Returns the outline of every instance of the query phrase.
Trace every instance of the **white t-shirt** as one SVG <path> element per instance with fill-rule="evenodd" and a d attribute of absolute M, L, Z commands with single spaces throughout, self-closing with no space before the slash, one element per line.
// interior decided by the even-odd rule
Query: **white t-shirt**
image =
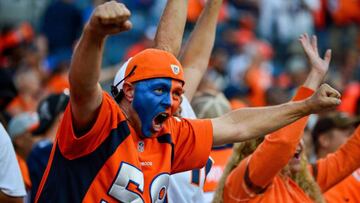
<path fill-rule="evenodd" d="M 16 197 L 22 197 L 26 195 L 26 192 L 24 183 L 16 157 L 14 149 L 12 143 L 8 134 L 1 123 L 0 124 L 0 180 L 0 191 L 9 196 Z"/>
<path fill-rule="evenodd" d="M 212 195 L 210 194 L 208 195 L 204 194 L 203 188 L 205 181 L 206 176 L 210 166 L 208 168 L 204 167 L 197 171 L 193 170 L 175 174 L 170 176 L 170 181 L 167 198 L 169 203 L 175 203 L 179 202 L 184 203 L 204 203 L 212 201 Z M 183 100 L 181 104 L 182 111 L 181 112 L 181 116 L 184 118 L 196 119 L 196 116 L 189 102 L 185 96 L 183 96 Z M 196 174 L 196 179 L 194 179 L 194 174 Z"/>

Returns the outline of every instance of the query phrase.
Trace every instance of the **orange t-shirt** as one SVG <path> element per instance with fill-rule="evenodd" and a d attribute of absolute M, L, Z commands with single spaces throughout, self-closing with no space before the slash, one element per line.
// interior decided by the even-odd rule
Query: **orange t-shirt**
<path fill-rule="evenodd" d="M 91 130 L 81 138 L 76 137 L 73 130 L 70 105 L 65 111 L 64 116 L 57 133 L 57 138 L 52 151 L 47 168 L 45 172 L 37 193 L 36 202 L 148 202 L 161 201 L 165 199 L 169 180 L 169 175 L 174 173 L 202 167 L 206 164 L 212 145 L 212 125 L 210 120 L 195 120 L 181 119 L 173 117 L 168 119 L 165 123 L 162 131 L 150 138 L 142 139 L 135 132 L 116 103 L 108 94 L 104 92 L 103 100 L 97 120 Z"/>
<path fill-rule="evenodd" d="M 16 155 L 16 156 L 20 169 L 23 179 L 23 182 L 24 180 L 26 190 L 30 190 L 32 186 L 32 185 L 28 169 L 28 167 L 25 160 L 22 158 L 17 154 Z"/>
<path fill-rule="evenodd" d="M 252 155 L 241 161 L 239 165 L 231 172 L 227 179 L 224 189 L 224 202 L 275 202 L 280 203 L 297 202 L 313 202 L 296 183 L 289 178 L 280 176 L 279 172 L 285 167 L 294 154 L 297 146 L 300 140 L 307 121 L 307 117 L 305 117 L 265 137 L 265 139 Z M 310 96 L 314 92 L 306 87 L 301 87 L 293 100 L 301 100 Z M 253 187 L 248 187 L 251 183 Z M 257 192 L 254 191 L 256 188 Z"/>
<path fill-rule="evenodd" d="M 351 175 L 341 182 L 326 192 L 325 195 L 326 201 L 329 203 L 359 203 L 360 201 L 360 168 L 359 168 Z"/>

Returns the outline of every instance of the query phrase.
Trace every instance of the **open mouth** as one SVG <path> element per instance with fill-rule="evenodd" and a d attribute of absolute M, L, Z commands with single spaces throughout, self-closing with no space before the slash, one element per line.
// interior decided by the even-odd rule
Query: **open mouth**
<path fill-rule="evenodd" d="M 294 158 L 300 160 L 300 156 L 301 152 L 298 152 L 294 154 Z"/>
<path fill-rule="evenodd" d="M 300 161 L 301 157 L 301 154 L 304 148 L 303 149 L 303 144 L 304 143 L 300 142 L 296 149 L 295 153 L 294 154 L 293 158 L 299 161 Z"/>
<path fill-rule="evenodd" d="M 302 149 L 297 149 L 294 155 L 294 157 L 296 160 L 300 160 L 302 151 Z"/>
<path fill-rule="evenodd" d="M 153 128 L 155 132 L 157 132 L 161 130 L 162 129 L 162 125 L 166 120 L 169 116 L 169 114 L 164 112 L 160 113 L 153 119 Z"/>

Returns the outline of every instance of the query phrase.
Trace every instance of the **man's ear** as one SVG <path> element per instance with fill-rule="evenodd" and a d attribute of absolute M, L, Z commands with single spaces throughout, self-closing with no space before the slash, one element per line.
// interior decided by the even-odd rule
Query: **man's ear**
<path fill-rule="evenodd" d="M 134 98 L 134 93 L 135 89 L 134 85 L 128 82 L 125 82 L 123 85 L 124 98 L 128 100 L 130 102 L 132 102 Z"/>

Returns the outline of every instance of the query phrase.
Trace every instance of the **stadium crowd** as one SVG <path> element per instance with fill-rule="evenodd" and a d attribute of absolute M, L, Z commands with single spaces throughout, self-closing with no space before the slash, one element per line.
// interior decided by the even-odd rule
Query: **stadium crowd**
<path fill-rule="evenodd" d="M 305 37 L 312 42 L 322 59 L 327 49 L 331 49 L 331 61 L 324 82 L 333 87 L 341 93 L 341 104 L 333 111 L 311 115 L 294 130 L 286 127 L 268 136 L 279 137 L 298 132 L 297 143 L 303 135 L 301 150 L 305 154 L 299 158 L 315 176 L 307 187 L 312 188 L 304 192 L 315 202 L 360 202 L 360 169 L 352 171 L 351 175 L 343 171 L 342 175 L 325 173 L 324 163 L 328 164 L 327 154 L 331 156 L 351 144 L 358 142 L 359 129 L 355 130 L 360 122 L 360 0 L 297 0 L 293 1 L 279 0 L 223 0 L 219 8 L 216 29 L 216 36 L 207 69 L 193 98 L 188 98 L 198 118 L 213 118 L 221 116 L 230 111 L 247 107 L 257 107 L 281 104 L 290 100 L 295 95 L 300 94 L 298 88 L 305 84 L 313 66 L 311 59 L 298 39 L 304 32 L 309 34 Z M 0 119 L 9 136 L 16 153 L 16 159 L 21 171 L 22 179 L 19 185 L 24 184 L 25 190 L 12 192 L 1 180 L 8 181 L 0 171 L 0 200 L 8 196 L 25 197 L 25 202 L 34 202 L 36 193 L 50 156 L 57 131 L 70 97 L 69 70 L 73 52 L 85 25 L 91 18 L 95 8 L 107 2 L 106 0 L 2 0 L 0 6 Z M 155 46 L 154 40 L 160 18 L 167 2 L 166 0 L 119 0 L 131 11 L 132 30 L 108 37 L 105 44 L 99 80 L 104 90 L 111 93 L 111 85 L 115 76 L 122 64 L 144 50 Z M 214 202 L 230 202 L 243 201 L 240 196 L 247 198 L 260 195 L 266 190 L 270 180 L 279 178 L 271 176 L 268 180 L 256 179 L 256 174 L 249 174 L 254 188 L 249 187 L 252 192 L 237 191 L 232 194 L 229 189 L 237 172 L 243 176 L 246 159 L 244 155 L 253 154 L 259 156 L 255 148 L 259 145 L 266 150 L 265 145 L 260 145 L 261 141 L 257 140 L 252 142 L 239 144 L 229 144 L 213 147 L 211 154 L 212 169 L 204 168 L 207 176 L 199 182 L 201 175 L 200 169 L 191 170 L 191 184 L 201 185 L 206 198 L 201 200 L 189 200 L 188 202 L 212 201 L 214 193 L 219 183 Z M 191 32 L 196 29 L 196 24 L 207 4 L 207 0 L 188 0 L 187 17 L 184 34 L 185 39 L 191 39 Z M 348 155 L 358 162 L 359 149 L 351 145 L 353 152 Z M 227 171 L 227 176 L 234 170 L 229 181 L 225 175 L 221 178 L 229 160 L 233 167 Z M 268 163 L 264 158 L 250 163 L 250 165 L 260 162 Z M 248 184 L 247 180 L 243 181 L 235 179 L 235 183 Z M 279 164 L 278 168 L 284 173 L 284 165 Z M 359 167 L 360 163 L 356 163 L 347 168 Z M 231 197 L 235 193 L 239 195 L 239 199 Z M 2 136 L 7 133 L 1 129 Z M 241 158 L 235 156 L 236 151 Z M 330 181 L 328 177 L 335 179 Z"/>

